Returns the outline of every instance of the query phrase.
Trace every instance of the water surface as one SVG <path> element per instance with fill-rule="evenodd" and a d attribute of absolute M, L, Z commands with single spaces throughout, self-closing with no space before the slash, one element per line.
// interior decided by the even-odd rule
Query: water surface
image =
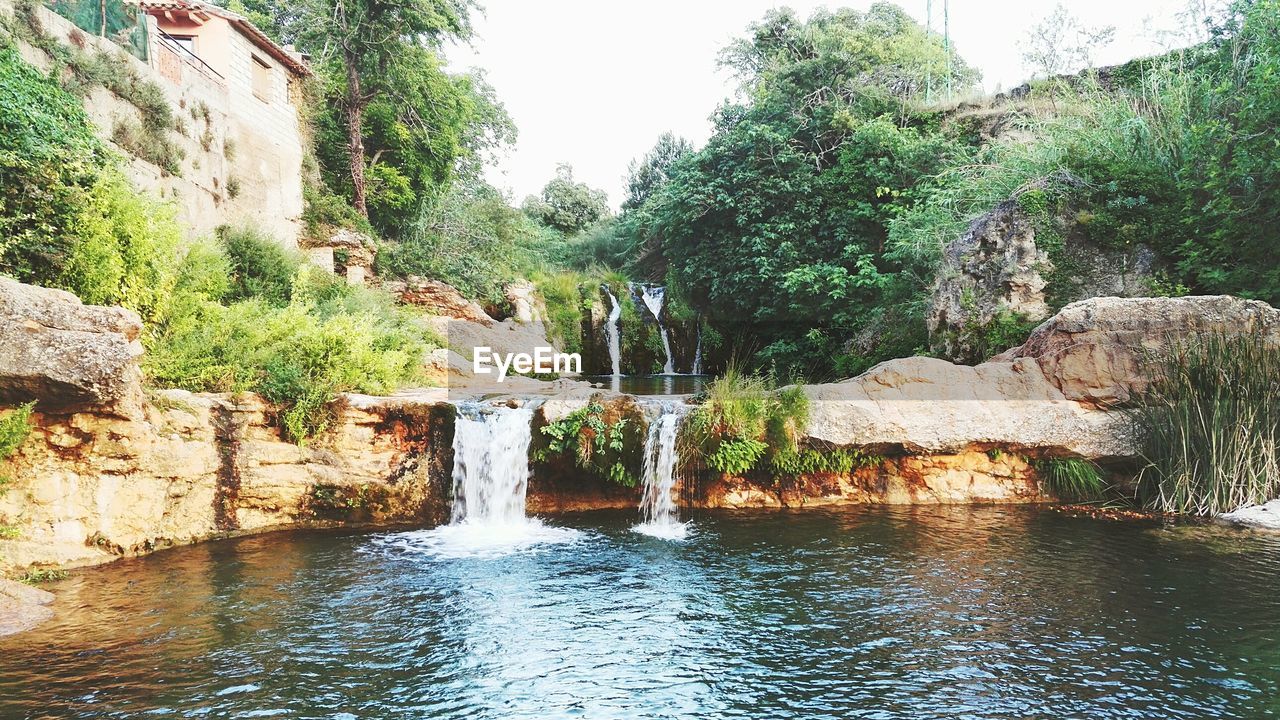
<path fill-rule="evenodd" d="M 0 640 L 0 718 L 249 717 L 326 718 L 750 718 L 1272 717 L 1280 713 L 1280 539 L 1209 528 L 1172 529 L 1071 518 L 1036 508 L 920 508 L 697 514 L 687 540 L 673 543 L 630 531 L 635 515 L 594 513 L 546 518 L 555 540 L 505 554 L 440 552 L 438 533 L 278 534 L 187 547 L 83 572 L 55 585 L 59 618 L 34 632 Z"/>

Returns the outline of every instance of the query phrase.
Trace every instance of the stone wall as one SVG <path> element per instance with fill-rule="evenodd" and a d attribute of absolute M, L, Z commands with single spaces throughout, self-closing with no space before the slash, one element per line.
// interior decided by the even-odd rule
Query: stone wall
<path fill-rule="evenodd" d="M 157 394 L 142 419 L 131 420 L 89 412 L 64 415 L 36 414 L 33 434 L 6 467 L 12 481 L 0 499 L 0 518 L 19 531 L 16 539 L 0 541 L 0 572 L 18 572 L 33 566 L 74 566 L 94 564 L 206 539 L 290 527 L 353 525 L 435 524 L 446 518 L 451 466 L 452 411 L 439 393 L 390 399 L 348 395 L 330 429 L 301 448 L 281 439 L 266 405 L 256 396 L 195 395 L 176 390 Z"/>
<path fill-rule="evenodd" d="M 296 246 L 301 227 L 303 143 L 296 106 L 292 103 L 287 72 L 277 67 L 273 101 L 265 103 L 253 96 L 248 76 L 249 42 L 233 31 L 233 57 L 245 70 L 225 79 L 160 42 L 153 26 L 150 35 L 154 67 L 128 54 L 108 40 L 83 33 L 70 22 L 42 6 L 36 11 L 44 31 L 58 41 L 117 56 L 140 76 L 158 84 L 169 98 L 179 127 L 169 135 L 183 155 L 177 176 L 116 146 L 130 160 L 126 169 L 134 186 L 173 203 L 181 220 L 193 236 L 207 235 L 220 225 L 250 223 L 289 246 Z M 97 86 L 85 97 L 85 109 L 103 139 L 114 144 L 113 134 L 120 123 L 140 121 L 139 110 L 125 99 Z M 47 71 L 52 63 L 44 52 L 25 43 L 18 43 L 25 60 Z M 13 0 L 0 0 L 0 13 L 13 16 Z"/>

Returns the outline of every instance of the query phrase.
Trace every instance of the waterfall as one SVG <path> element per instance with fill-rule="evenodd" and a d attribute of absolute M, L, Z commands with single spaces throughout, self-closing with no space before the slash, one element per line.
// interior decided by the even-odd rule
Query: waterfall
<path fill-rule="evenodd" d="M 454 457 L 453 482 L 454 497 L 451 524 L 475 524 L 497 526 L 525 524 L 525 500 L 529 474 L 528 451 L 531 440 L 531 423 L 533 410 L 525 408 L 482 408 L 471 404 L 458 407 L 453 444 Z"/>
<path fill-rule="evenodd" d="M 454 430 L 453 501 L 450 524 L 428 529 L 395 534 L 382 539 L 385 544 L 443 559 L 481 558 L 499 557 L 545 544 L 573 542 L 581 534 L 574 530 L 544 525 L 540 520 L 525 516 L 526 493 L 530 474 L 528 455 L 532 434 L 533 409 L 525 407 L 486 406 L 475 401 L 458 404 Z"/>
<path fill-rule="evenodd" d="M 602 290 L 608 295 L 611 305 L 605 328 L 606 336 L 609 348 L 612 370 L 612 376 L 616 379 L 621 376 L 620 367 L 620 334 L 619 321 L 622 309 L 620 304 L 608 287 L 602 285 Z"/>
<path fill-rule="evenodd" d="M 695 353 L 691 370 L 691 375 L 703 375 L 702 364 L 702 326 L 700 318 L 697 325 Z"/>
<path fill-rule="evenodd" d="M 642 522 L 634 528 L 638 532 L 666 539 L 682 539 L 686 532 L 686 525 L 680 522 L 678 508 L 673 497 L 675 482 L 676 442 L 680 417 L 679 406 L 663 405 L 657 418 L 650 422 L 644 449 L 642 487 L 642 497 L 640 508 Z"/>
<path fill-rule="evenodd" d="M 641 286 L 641 297 L 646 307 L 650 310 L 656 321 L 662 341 L 666 357 L 663 374 L 670 375 L 675 374 L 673 359 L 669 337 L 667 330 L 662 324 L 661 315 L 665 300 L 665 288 L 661 286 Z"/>

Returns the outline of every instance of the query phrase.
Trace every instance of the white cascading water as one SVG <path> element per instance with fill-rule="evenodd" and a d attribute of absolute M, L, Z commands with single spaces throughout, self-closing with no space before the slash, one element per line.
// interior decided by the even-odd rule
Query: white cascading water
<path fill-rule="evenodd" d="M 691 370 L 691 375 L 702 375 L 702 328 L 701 321 L 698 321 L 695 351 L 693 363 Z"/>
<path fill-rule="evenodd" d="M 678 507 L 673 497 L 675 485 L 676 445 L 680 416 L 679 406 L 663 406 L 658 417 L 650 422 L 644 450 L 642 485 L 642 497 L 640 507 L 642 522 L 635 527 L 635 531 L 665 539 L 684 539 L 687 529 L 686 524 L 680 522 Z"/>
<path fill-rule="evenodd" d="M 661 314 L 665 301 L 665 288 L 661 286 L 641 286 L 641 297 L 645 305 L 652 313 L 658 326 L 666 357 L 663 374 L 670 375 L 675 374 L 674 364 L 668 332 L 662 323 Z"/>
<path fill-rule="evenodd" d="M 574 530 L 543 525 L 538 519 L 526 517 L 525 506 L 529 472 L 529 451 L 533 410 L 529 408 L 491 407 L 467 402 L 459 405 L 454 430 L 453 502 L 450 523 L 444 526 L 392 536 L 386 542 L 445 558 L 488 557 L 504 555 L 541 544 L 571 541 L 579 534 Z"/>
<path fill-rule="evenodd" d="M 605 332 L 609 350 L 612 369 L 612 375 L 615 379 L 621 377 L 620 366 L 620 331 L 619 322 L 622 309 L 620 304 L 607 286 L 602 286 L 610 301 L 611 305 L 605 328 Z"/>
<path fill-rule="evenodd" d="M 480 408 L 473 406 L 460 406 L 456 420 L 453 447 L 454 452 L 452 524 L 469 523 L 503 526 L 525 522 L 525 503 L 529 470 L 528 459 L 533 411 L 526 408 Z"/>

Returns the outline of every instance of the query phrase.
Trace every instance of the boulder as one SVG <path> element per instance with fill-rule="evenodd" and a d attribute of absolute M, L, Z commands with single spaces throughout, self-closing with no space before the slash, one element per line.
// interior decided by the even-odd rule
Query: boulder
<path fill-rule="evenodd" d="M 1280 531 L 1280 500 L 1273 500 L 1264 504 L 1243 508 L 1220 516 L 1220 520 L 1232 525 L 1272 531 Z"/>
<path fill-rule="evenodd" d="M 28 285 L 0 278 L 0 403 L 11 404 L 37 400 L 42 412 L 69 412 L 92 410 L 127 418 L 141 417 L 143 397 L 138 359 L 143 351 L 139 338 L 142 328 L 138 315 L 122 308 L 84 305 L 76 296 L 63 291 Z"/>
<path fill-rule="evenodd" d="M 1195 296 L 1171 298 L 1130 298 L 1100 297 L 1072 303 L 1037 328 L 1023 345 L 999 355 L 995 360 L 1035 359 L 1047 381 L 1067 399 L 1102 407 L 1126 402 L 1146 388 L 1150 371 L 1143 368 L 1149 358 L 1172 340 L 1181 341 L 1197 335 L 1220 334 L 1231 336 L 1258 333 L 1280 344 L 1280 312 L 1263 302 L 1227 296 Z"/>
<path fill-rule="evenodd" d="M 542 301 L 538 296 L 536 288 L 533 283 L 525 280 L 507 285 L 504 289 L 505 296 L 512 308 L 512 318 L 521 323 L 545 322 L 546 310 Z"/>
<path fill-rule="evenodd" d="M 910 453 L 945 453 L 986 446 L 1101 459 L 1132 457 L 1136 452 L 1127 421 L 1119 414 L 1093 409 L 1069 400 L 1046 379 L 1036 362 L 1028 359 L 964 366 L 929 357 L 911 357 L 883 362 L 860 376 L 840 383 L 806 386 L 811 403 L 808 437 L 843 446 L 898 447 Z"/>

